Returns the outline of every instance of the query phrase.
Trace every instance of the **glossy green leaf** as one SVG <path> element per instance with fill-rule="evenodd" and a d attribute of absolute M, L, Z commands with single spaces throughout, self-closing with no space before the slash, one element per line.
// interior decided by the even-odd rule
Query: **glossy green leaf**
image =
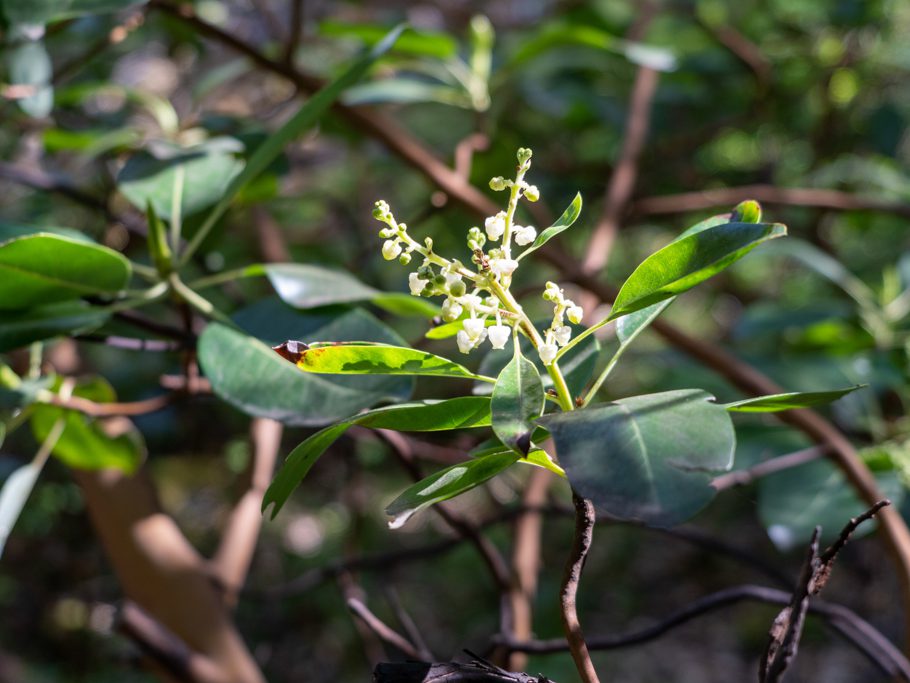
<path fill-rule="evenodd" d="M 62 434 L 51 451 L 53 455 L 70 467 L 89 470 L 112 468 L 128 473 L 134 472 L 145 456 L 145 446 L 140 433 L 126 420 L 108 421 L 89 417 L 77 411 L 65 409 L 50 405 L 37 404 L 32 408 L 31 427 L 36 440 L 43 442 L 48 436 L 58 418 L 65 417 L 66 425 Z M 108 382 L 102 378 L 96 376 L 74 388 L 73 395 L 91 400 L 98 403 L 108 403 L 116 400 L 116 394 Z"/>
<path fill-rule="evenodd" d="M 43 467 L 43 462 L 32 461 L 15 469 L 7 478 L 0 487 L 0 557 L 2 557 L 6 542 L 27 501 Z"/>
<path fill-rule="evenodd" d="M 555 223 L 542 231 L 527 249 L 520 254 L 516 259 L 520 260 L 529 254 L 538 249 L 555 236 L 567 229 L 576 221 L 580 214 L 582 209 L 582 198 L 580 193 L 577 193 L 574 199 Z"/>
<path fill-rule="evenodd" d="M 104 324 L 111 315 L 108 311 L 77 301 L 71 301 L 40 306 L 21 311 L 6 311 L 0 318 L 0 352 L 4 352 L 25 346 L 35 341 L 41 341 L 59 336 L 84 333 L 97 328 Z"/>
<path fill-rule="evenodd" d="M 794 392 L 756 397 L 722 405 L 729 411 L 751 413 L 762 412 L 773 412 L 810 407 L 830 403 L 868 385 L 857 385 L 836 390 L 809 392 Z"/>
<path fill-rule="evenodd" d="M 821 543 L 827 544 L 835 540 L 846 523 L 867 509 L 869 505 L 858 498 L 853 488 L 846 480 L 841 470 L 827 460 L 821 459 L 760 478 L 758 485 L 758 514 L 772 542 L 783 551 L 805 547 L 816 526 L 822 526 Z M 874 471 L 880 491 L 896 506 L 900 506 L 905 489 L 896 470 Z M 866 523 L 857 529 L 855 537 L 866 535 L 875 529 L 875 523 Z"/>
<path fill-rule="evenodd" d="M 317 460 L 350 426 L 359 425 L 372 428 L 424 432 L 489 426 L 490 422 L 490 400 L 482 397 L 462 397 L 443 401 L 429 401 L 394 405 L 366 412 L 330 426 L 316 433 L 300 444 L 290 453 L 265 494 L 262 507 L 263 511 L 270 505 L 274 504 L 271 514 L 273 519 L 285 503 L 293 490 L 303 479 Z"/>
<path fill-rule="evenodd" d="M 505 470 L 516 462 L 519 456 L 513 452 L 503 452 L 474 459 L 444 469 L 420 481 L 407 489 L 386 508 L 386 513 L 393 518 L 389 522 L 390 528 L 397 529 L 404 525 L 414 514 L 432 505 L 449 499 L 471 490 Z"/>
<path fill-rule="evenodd" d="M 687 520 L 706 505 L 715 494 L 709 473 L 729 469 L 733 461 L 735 438 L 730 417 L 724 407 L 711 402 L 712 396 L 701 390 L 687 389 L 621 399 L 612 403 L 593 405 L 583 410 L 547 415 L 537 421 L 551 431 L 560 463 L 574 489 L 581 495 L 592 500 L 599 509 L 614 517 L 637 520 L 654 525 L 669 526 Z"/>
<path fill-rule="evenodd" d="M 120 254 L 106 247 L 47 233 L 37 233 L 0 243 L 0 310 L 12 310 L 79 298 L 83 296 L 115 293 L 124 288 L 128 281 L 131 270 L 129 261 Z"/>
<path fill-rule="evenodd" d="M 317 123 L 345 89 L 357 82 L 380 56 L 386 53 L 399 38 L 405 27 L 400 26 L 387 34 L 364 55 L 355 61 L 337 78 L 326 85 L 308 99 L 293 116 L 259 145 L 252 154 L 241 172 L 235 176 L 214 208 L 210 211 L 205 220 L 184 251 L 182 258 L 183 262 L 192 254 L 214 226 L 240 191 L 270 166 L 289 144 Z"/>
<path fill-rule="evenodd" d="M 360 342 L 338 344 L 320 342 L 303 351 L 296 365 L 302 370 L 309 373 L 332 374 L 422 375 L 472 379 L 494 382 L 492 378 L 476 375 L 466 368 L 445 358 L 426 352 L 406 347 Z"/>
<path fill-rule="evenodd" d="M 505 445 L 523 456 L 529 452 L 531 434 L 535 427 L 533 421 L 542 414 L 545 406 L 545 396 L 542 382 L 536 366 L 523 356 L 517 345 L 512 359 L 499 374 L 493 387 L 491 407 L 493 421 L 492 425 L 494 433 Z"/>
<path fill-rule="evenodd" d="M 395 44 L 395 52 L 405 54 L 442 58 L 448 58 L 456 55 L 458 46 L 456 41 L 449 34 L 408 28 L 402 32 Z M 321 35 L 332 37 L 348 37 L 355 38 L 370 46 L 376 45 L 387 36 L 388 30 L 374 24 L 363 24 L 343 23 L 335 21 L 324 21 L 319 24 L 318 30 Z"/>
<path fill-rule="evenodd" d="M 145 212 L 150 203 L 157 215 L 166 220 L 171 220 L 176 175 L 181 172 L 184 178 L 181 200 L 181 215 L 186 216 L 197 213 L 213 205 L 223 196 L 231 182 L 243 168 L 243 163 L 236 155 L 243 150 L 243 144 L 231 138 L 215 138 L 200 145 L 184 149 L 168 148 L 165 154 L 156 157 L 145 151 L 132 155 L 117 176 L 118 190 L 139 210 Z"/>
<path fill-rule="evenodd" d="M 454 321 L 441 324 L 430 328 L 425 335 L 426 338 L 435 340 L 452 338 L 456 336 L 459 331 L 463 329 L 463 319 L 467 317 L 466 313 L 461 318 Z M 484 321 L 487 328 L 496 324 L 495 318 L 489 318 Z"/>
<path fill-rule="evenodd" d="M 744 256 L 754 248 L 763 242 L 786 235 L 786 227 L 778 224 L 724 223 L 673 242 L 645 259 L 625 282 L 616 298 L 609 320 L 618 318 L 684 292 L 716 274 Z"/>
<path fill-rule="evenodd" d="M 439 308 L 425 300 L 402 293 L 385 293 L 367 285 L 346 272 L 308 264 L 285 263 L 281 264 L 266 264 L 262 266 L 270 282 L 281 299 L 294 307 L 303 309 L 335 304 L 344 304 L 367 301 L 385 310 L 400 315 L 415 315 L 431 318 L 439 313 Z"/>
<path fill-rule="evenodd" d="M 400 401 L 409 395 L 412 384 L 407 379 L 384 376 L 331 377 L 301 372 L 292 364 L 275 353 L 270 346 L 289 339 L 311 339 L 313 335 L 341 340 L 365 337 L 397 343 L 402 342 L 399 336 L 372 316 L 361 310 L 319 315 L 300 313 L 276 300 L 265 300 L 237 314 L 234 319 L 248 334 L 220 324 L 211 324 L 202 332 L 198 347 L 200 365 L 218 396 L 249 415 L 272 418 L 290 425 L 315 426 L 341 419 L 383 401 Z"/>

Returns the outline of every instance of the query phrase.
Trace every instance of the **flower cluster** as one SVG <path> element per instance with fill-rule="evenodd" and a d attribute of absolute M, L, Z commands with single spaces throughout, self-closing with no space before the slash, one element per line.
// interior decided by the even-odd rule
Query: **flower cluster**
<path fill-rule="evenodd" d="M 455 338 L 461 353 L 468 353 L 488 339 L 493 349 L 502 349 L 518 330 L 527 335 L 538 348 L 541 359 L 548 365 L 554 361 L 559 346 L 568 344 L 572 329 L 563 323 L 564 316 L 573 322 L 581 321 L 581 308 L 563 297 L 562 290 L 550 282 L 543 297 L 555 303 L 553 323 L 542 337 L 532 325 L 510 291 L 512 277 L 519 265 L 519 260 L 512 255 L 512 246 L 523 247 L 533 246 L 538 234 L 534 226 L 516 224 L 514 218 L 519 198 L 533 202 L 539 199 L 538 188 L 525 182 L 524 177 L 530 167 L 531 151 L 523 148 L 518 150 L 518 169 L 514 180 L 496 177 L 489 182 L 494 191 L 509 190 L 508 208 L 485 219 L 483 230 L 476 226 L 468 230 L 467 241 L 474 269 L 470 269 L 457 259 L 447 259 L 433 252 L 433 241 L 427 237 L 422 244 L 410 236 L 406 224 L 397 222 L 385 201 L 376 201 L 373 216 L 385 225 L 378 235 L 383 238 L 382 253 L 386 260 L 398 259 L 403 265 L 409 265 L 414 257 L 423 257 L 420 266 L 407 278 L 411 294 L 424 297 L 443 296 L 442 319 L 449 323 L 461 322 Z"/>
<path fill-rule="evenodd" d="M 564 292 L 555 282 L 547 282 L 542 297 L 546 300 L 554 303 L 554 315 L 550 326 L 545 333 L 545 342 L 539 349 L 539 354 L 542 360 L 546 365 L 552 363 L 558 352 L 558 348 L 567 345 L 571 338 L 572 330 L 570 326 L 565 324 L 565 317 L 572 323 L 579 324 L 583 317 L 583 308 L 564 296 Z"/>

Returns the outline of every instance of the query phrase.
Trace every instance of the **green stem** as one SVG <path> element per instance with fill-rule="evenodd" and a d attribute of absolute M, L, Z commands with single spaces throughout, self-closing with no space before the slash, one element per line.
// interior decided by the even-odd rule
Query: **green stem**
<path fill-rule="evenodd" d="M 502 238 L 502 249 L 505 259 L 511 259 L 511 235 L 514 217 L 521 191 L 521 183 L 530 165 L 526 162 L 519 166 L 515 180 L 510 190 L 510 197 L 504 221 L 505 226 Z"/>
<path fill-rule="evenodd" d="M 631 345 L 627 343 L 621 345 L 614 354 L 595 382 L 587 393 L 582 403 L 582 407 L 586 407 L 593 399 L 614 368 L 625 351 Z"/>
<path fill-rule="evenodd" d="M 174 294 L 201 313 L 207 317 L 218 321 L 235 329 L 239 329 L 235 322 L 215 307 L 212 303 L 189 287 L 183 282 L 176 273 L 172 273 L 168 280 L 170 287 Z"/>
<path fill-rule="evenodd" d="M 253 264 L 245 267 L 221 272 L 195 280 L 187 285 L 191 290 L 198 290 L 207 288 L 242 278 L 264 276 L 266 273 L 264 264 Z"/>
<path fill-rule="evenodd" d="M 175 171 L 172 195 L 170 229 L 170 240 L 172 253 L 176 255 L 179 251 L 182 228 L 182 203 L 185 181 L 185 167 L 182 165 L 178 165 Z"/>

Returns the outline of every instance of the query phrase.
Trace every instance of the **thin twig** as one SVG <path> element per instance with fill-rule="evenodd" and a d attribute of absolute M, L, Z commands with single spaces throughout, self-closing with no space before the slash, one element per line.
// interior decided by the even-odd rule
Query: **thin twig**
<path fill-rule="evenodd" d="M 89 416 L 98 418 L 119 417 L 128 417 L 148 414 L 162 409 L 175 400 L 177 394 L 169 393 L 147 399 L 131 402 L 98 403 L 94 401 L 77 396 L 65 398 L 57 394 L 50 394 L 41 397 L 43 402 L 59 407 L 77 411 Z"/>
<path fill-rule="evenodd" d="M 581 267 L 584 271 L 590 273 L 600 272 L 606 264 L 623 215 L 633 192 L 638 172 L 639 160 L 646 140 L 650 119 L 650 111 L 659 78 L 659 72 L 643 65 L 638 69 L 633 87 L 621 153 L 607 187 L 602 213 L 589 242 L 586 256 Z"/>
<path fill-rule="evenodd" d="M 398 649 L 407 656 L 413 659 L 423 659 L 421 650 L 392 628 L 386 624 L 373 613 L 369 609 L 361 600 L 351 597 L 346 602 L 349 609 L 380 639 Z"/>
<path fill-rule="evenodd" d="M 747 469 L 739 470 L 720 475 L 714 478 L 710 484 L 718 491 L 722 491 L 734 487 L 748 485 L 760 478 L 814 461 L 826 455 L 828 449 L 824 446 L 814 446 L 791 453 L 772 458 Z"/>
<path fill-rule="evenodd" d="M 634 646 L 657 639 L 679 626 L 715 610 L 748 601 L 779 605 L 788 605 L 791 599 L 791 592 L 749 584 L 724 589 L 699 598 L 653 625 L 634 631 L 606 636 L 592 636 L 587 638 L 588 649 L 592 651 L 619 649 Z M 809 605 L 809 613 L 823 618 L 837 631 L 886 674 L 902 676 L 906 681 L 910 681 L 910 662 L 877 630 L 853 611 L 845 607 L 818 600 Z M 494 639 L 495 643 L 532 654 L 542 655 L 566 652 L 570 648 L 564 638 L 543 640 L 511 641 L 500 636 Z"/>
<path fill-rule="evenodd" d="M 718 207 L 728 207 L 746 199 L 754 199 L 764 203 L 780 205 L 805 206 L 838 210 L 863 210 L 892 213 L 906 218 L 910 216 L 910 203 L 862 196 L 834 190 L 809 188 L 784 188 L 771 185 L 758 184 L 643 198 L 634 201 L 629 212 L 634 216 L 682 213 Z"/>
<path fill-rule="evenodd" d="M 174 341 L 147 339 L 110 335 L 83 334 L 72 337 L 78 341 L 97 342 L 115 348 L 151 352 L 169 352 L 181 350 L 186 347 L 181 343 Z"/>
<path fill-rule="evenodd" d="M 593 530 L 596 518 L 593 504 L 573 492 L 573 501 L 576 512 L 575 532 L 571 551 L 564 571 L 560 594 L 563 625 L 569 649 L 583 683 L 599 683 L 582 631 L 577 612 L 577 594 L 582 572 L 593 538 Z"/>

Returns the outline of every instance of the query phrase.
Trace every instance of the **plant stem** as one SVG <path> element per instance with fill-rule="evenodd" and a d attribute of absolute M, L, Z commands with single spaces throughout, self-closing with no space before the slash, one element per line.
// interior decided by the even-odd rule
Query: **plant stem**
<path fill-rule="evenodd" d="M 595 522 L 595 511 L 592 503 L 573 492 L 573 501 L 575 508 L 575 531 L 572 548 L 564 571 L 560 594 L 563 624 L 569 648 L 581 679 L 582 683 L 599 683 L 599 679 L 593 665 L 581 628 L 577 613 L 577 591 L 583 567 L 592 542 Z"/>
<path fill-rule="evenodd" d="M 182 231 L 182 205 L 185 180 L 185 167 L 182 165 L 178 165 L 175 170 L 172 198 L 170 228 L 170 234 L 171 250 L 173 254 L 177 254 L 180 247 L 180 239 Z"/>

